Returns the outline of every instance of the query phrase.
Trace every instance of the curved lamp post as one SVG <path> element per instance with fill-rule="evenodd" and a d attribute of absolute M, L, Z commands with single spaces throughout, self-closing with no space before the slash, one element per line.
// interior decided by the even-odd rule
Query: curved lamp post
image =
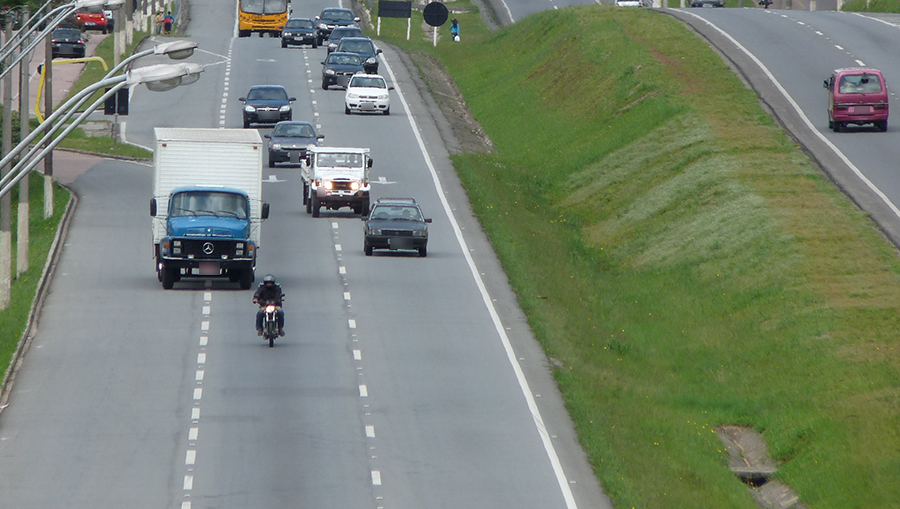
<path fill-rule="evenodd" d="M 20 52 L 16 59 L 0 72 L 0 78 L 4 77 L 8 72 L 18 64 L 20 60 L 30 53 L 43 39 L 64 20 L 81 8 L 104 6 L 116 6 L 124 4 L 124 0 L 76 0 L 51 10 L 26 30 L 21 30 L 17 36 L 10 39 L 0 50 L 0 61 L 4 60 L 10 56 L 19 44 L 56 13 L 56 16 L 32 42 Z"/>
<path fill-rule="evenodd" d="M 112 87 L 93 103 L 70 124 L 66 128 L 61 134 L 50 142 L 36 157 L 31 157 L 43 147 L 38 146 L 29 151 L 1 181 L 0 197 L 6 195 L 45 155 L 51 151 L 73 130 L 110 97 L 117 93 L 121 88 L 143 83 L 150 91 L 163 91 L 196 82 L 203 69 L 202 65 L 194 63 L 178 63 L 174 64 L 160 64 L 132 69 L 125 74 L 101 80 L 89 86 L 66 103 L 66 109 L 57 111 L 41 124 L 32 135 L 39 132 L 57 120 L 57 113 L 69 110 L 56 127 L 46 134 L 50 136 L 76 112 L 70 105 L 75 99 L 80 100 L 107 86 Z M 34 136 L 30 135 L 12 150 L 0 163 L 0 167 L 7 163 L 33 141 Z"/>

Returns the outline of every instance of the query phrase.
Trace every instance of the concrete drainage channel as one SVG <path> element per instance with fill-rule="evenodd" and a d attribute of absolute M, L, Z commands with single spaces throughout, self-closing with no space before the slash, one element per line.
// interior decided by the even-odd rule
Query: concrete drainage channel
<path fill-rule="evenodd" d="M 724 445 L 728 456 L 728 464 L 732 472 L 746 484 L 760 507 L 767 509 L 809 509 L 806 505 L 799 501 L 799 497 L 791 487 L 773 478 L 777 470 L 776 462 L 770 457 L 765 443 L 761 436 L 752 429 L 738 426 L 721 426 L 715 430 L 718 436 Z"/>

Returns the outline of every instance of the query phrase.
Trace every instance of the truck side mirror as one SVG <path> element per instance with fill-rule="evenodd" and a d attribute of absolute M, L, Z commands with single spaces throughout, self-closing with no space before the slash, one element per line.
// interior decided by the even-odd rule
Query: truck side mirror
<path fill-rule="evenodd" d="M 370 168 L 372 168 L 373 164 L 373 160 L 370 158 L 369 158 L 367 163 L 367 167 Z"/>
<path fill-rule="evenodd" d="M 151 217 L 155 217 L 157 214 L 157 202 L 155 198 L 152 198 L 150 202 L 150 213 Z"/>
<path fill-rule="evenodd" d="M 270 210 L 270 205 L 265 202 L 262 204 L 261 219 L 264 219 L 262 220 L 268 219 Z"/>

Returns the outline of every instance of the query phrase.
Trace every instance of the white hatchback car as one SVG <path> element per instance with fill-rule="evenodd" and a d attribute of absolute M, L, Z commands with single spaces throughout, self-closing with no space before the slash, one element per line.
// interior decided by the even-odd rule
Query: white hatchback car
<path fill-rule="evenodd" d="M 345 94 L 345 114 L 351 114 L 351 112 L 380 112 L 386 115 L 390 115 L 390 96 L 389 91 L 395 88 L 388 85 L 382 76 L 375 74 L 357 74 L 352 76 L 347 86 Z"/>
<path fill-rule="evenodd" d="M 615 5 L 625 7 L 644 7 L 644 2 L 641 0 L 615 0 Z"/>

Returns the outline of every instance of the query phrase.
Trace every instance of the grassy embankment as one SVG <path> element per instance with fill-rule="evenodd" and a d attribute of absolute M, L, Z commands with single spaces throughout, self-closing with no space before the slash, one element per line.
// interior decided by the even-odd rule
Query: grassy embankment
<path fill-rule="evenodd" d="M 713 427 L 724 424 L 750 425 L 762 433 L 780 464 L 778 477 L 793 486 L 807 504 L 816 509 L 893 508 L 900 499 L 900 353 L 896 332 L 900 323 L 900 261 L 895 248 L 759 107 L 758 100 L 703 41 L 669 16 L 645 10 L 593 6 L 540 13 L 489 34 L 474 13 L 458 14 L 464 42 L 450 43 L 446 26 L 437 49 L 431 48 L 430 35 L 416 30 L 413 41 L 405 42 L 405 20 L 382 20 L 382 39 L 415 51 L 431 51 L 445 64 L 498 151 L 495 155 L 458 154 L 452 159 L 484 228 L 489 234 L 539 341 L 565 367 L 554 372 L 596 474 L 618 508 L 756 508 L 745 487 L 730 473 Z"/>
<path fill-rule="evenodd" d="M 841 10 L 844 11 L 870 12 L 893 13 L 900 13 L 900 3 L 896 0 L 868 0 L 852 0 L 849 2 L 845 3 Z"/>

